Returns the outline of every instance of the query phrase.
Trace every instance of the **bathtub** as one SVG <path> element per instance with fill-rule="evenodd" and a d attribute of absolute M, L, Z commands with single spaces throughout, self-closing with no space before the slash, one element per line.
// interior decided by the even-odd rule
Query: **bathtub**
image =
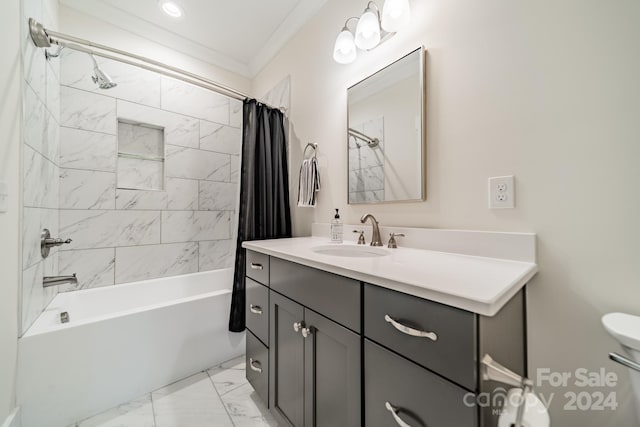
<path fill-rule="evenodd" d="M 230 307 L 233 270 L 220 270 L 58 294 L 33 325 L 19 341 L 18 402 L 22 409 L 22 424 L 26 427 L 62 427 L 131 400 L 151 391 L 240 355 L 245 351 L 244 334 L 229 333 L 227 329 Z M 60 323 L 60 312 L 69 313 L 69 323 Z"/>

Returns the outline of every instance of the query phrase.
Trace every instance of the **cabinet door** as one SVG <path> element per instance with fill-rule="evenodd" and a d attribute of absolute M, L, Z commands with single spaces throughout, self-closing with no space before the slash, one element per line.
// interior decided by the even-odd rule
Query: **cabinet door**
<path fill-rule="evenodd" d="M 248 381 L 252 386 L 258 395 L 262 398 L 264 402 L 268 404 L 268 375 L 269 369 L 268 358 L 268 348 L 256 337 L 249 331 L 246 332 L 246 377 Z"/>
<path fill-rule="evenodd" d="M 367 427 L 384 427 L 409 425 L 413 427 L 476 427 L 478 421 L 477 408 L 475 404 L 476 396 L 464 389 L 410 361 L 366 339 L 364 349 L 365 354 L 364 385 L 365 422 Z"/>
<path fill-rule="evenodd" d="M 246 326 L 249 330 L 267 346 L 269 346 L 269 289 L 261 284 L 247 277 L 246 280 L 246 296 L 245 300 Z"/>
<path fill-rule="evenodd" d="M 270 406 L 280 426 L 302 427 L 304 423 L 304 339 L 299 329 L 303 326 L 304 312 L 303 307 L 283 296 L 272 291 L 270 295 L 270 369 L 269 392 Z M 298 331 L 294 331 L 294 325 L 300 323 L 297 327 Z"/>
<path fill-rule="evenodd" d="M 360 337 L 346 328 L 310 310 L 305 309 L 305 374 L 305 427 L 361 427 L 361 356 Z"/>

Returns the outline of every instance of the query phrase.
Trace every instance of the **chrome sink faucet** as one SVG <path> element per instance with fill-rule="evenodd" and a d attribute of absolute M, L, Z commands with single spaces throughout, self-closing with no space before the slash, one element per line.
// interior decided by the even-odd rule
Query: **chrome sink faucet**
<path fill-rule="evenodd" d="M 373 246 L 383 246 L 380 235 L 379 224 L 375 217 L 372 214 L 368 213 L 361 217 L 360 221 L 364 224 L 369 219 L 371 219 L 372 227 L 373 228 L 372 235 L 372 239 L 370 245 Z"/>

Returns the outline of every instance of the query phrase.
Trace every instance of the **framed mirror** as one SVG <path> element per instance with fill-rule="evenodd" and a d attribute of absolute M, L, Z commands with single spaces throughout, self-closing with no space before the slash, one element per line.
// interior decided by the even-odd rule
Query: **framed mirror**
<path fill-rule="evenodd" d="M 348 204 L 421 201 L 426 199 L 425 112 L 425 71 L 424 48 L 420 47 L 412 52 L 349 88 L 347 92 L 348 102 Z"/>

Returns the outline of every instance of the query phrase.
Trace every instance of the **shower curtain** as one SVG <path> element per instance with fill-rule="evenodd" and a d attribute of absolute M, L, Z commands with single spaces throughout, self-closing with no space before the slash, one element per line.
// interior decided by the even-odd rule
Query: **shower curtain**
<path fill-rule="evenodd" d="M 240 201 L 237 243 L 232 301 L 229 325 L 229 330 L 233 332 L 242 332 L 245 328 L 245 251 L 241 246 L 244 241 L 260 239 L 270 239 L 291 237 L 291 223 L 287 161 L 287 145 L 285 136 L 284 117 L 282 112 L 262 104 L 253 99 L 245 99 L 243 107 L 243 139 L 242 144 Z"/>

